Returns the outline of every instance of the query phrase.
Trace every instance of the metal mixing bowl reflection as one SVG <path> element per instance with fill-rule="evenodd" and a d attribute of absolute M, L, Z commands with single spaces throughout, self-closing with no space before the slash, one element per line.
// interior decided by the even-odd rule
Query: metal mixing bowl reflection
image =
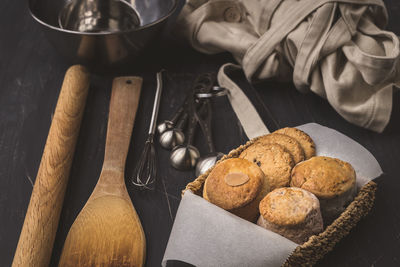
<path fill-rule="evenodd" d="M 58 51 L 62 55 L 71 63 L 76 63 L 83 64 L 93 70 L 103 70 L 121 66 L 130 62 L 135 59 L 152 40 L 160 34 L 166 23 L 176 9 L 176 0 L 136 0 L 131 2 L 139 17 L 140 26 L 134 29 L 120 32 L 80 32 L 61 29 L 58 22 L 59 14 L 63 7 L 72 0 L 29 0 L 29 8 L 32 16 L 43 28 L 48 39 Z"/>

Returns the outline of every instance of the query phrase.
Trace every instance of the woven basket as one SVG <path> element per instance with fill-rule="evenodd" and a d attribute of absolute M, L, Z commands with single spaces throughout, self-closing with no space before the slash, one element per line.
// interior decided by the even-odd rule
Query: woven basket
<path fill-rule="evenodd" d="M 332 250 L 337 243 L 345 236 L 349 233 L 352 228 L 364 217 L 368 214 L 374 204 L 375 194 L 377 188 L 377 184 L 371 180 L 370 182 L 363 186 L 355 198 L 346 209 L 333 223 L 326 227 L 325 231 L 317 235 L 312 236 L 304 243 L 296 247 L 296 248 L 282 266 L 312 266 L 327 253 Z M 183 193 L 187 190 L 190 190 L 197 195 L 202 196 L 204 182 L 213 168 L 212 166 L 206 173 L 201 175 L 192 182 L 187 185 Z M 223 161 L 229 158 L 235 158 L 239 156 L 241 152 L 260 138 L 259 137 L 249 141 L 245 144 L 233 150 L 227 155 L 224 156 L 219 162 Z"/>

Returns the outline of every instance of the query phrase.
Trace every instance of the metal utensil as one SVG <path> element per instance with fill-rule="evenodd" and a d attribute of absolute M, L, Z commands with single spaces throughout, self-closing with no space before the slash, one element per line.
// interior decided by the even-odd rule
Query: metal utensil
<path fill-rule="evenodd" d="M 199 150 L 193 146 L 193 140 L 197 124 L 197 120 L 194 115 L 195 111 L 195 104 L 193 100 L 189 105 L 190 115 L 188 130 L 188 139 L 186 145 L 179 145 L 174 148 L 173 149 L 170 156 L 170 164 L 175 168 L 179 170 L 185 171 L 190 170 L 195 167 L 198 160 L 200 156 Z"/>
<path fill-rule="evenodd" d="M 150 124 L 148 136 L 145 142 L 144 148 L 139 161 L 134 170 L 131 180 L 131 184 L 147 189 L 154 189 L 154 186 L 157 174 L 157 166 L 156 151 L 154 145 L 154 138 L 159 108 L 163 85 L 162 82 L 162 71 L 157 73 L 157 87 L 155 97 Z"/>
<path fill-rule="evenodd" d="M 59 26 L 59 15 L 63 9 L 71 0 L 29 0 L 29 9 L 32 16 L 42 28 L 46 36 L 52 44 L 65 59 L 71 63 L 79 63 L 84 65 L 89 68 L 91 72 L 114 72 L 121 67 L 127 66 L 131 66 L 133 62 L 154 39 L 159 36 L 167 22 L 175 11 L 177 6 L 177 0 L 138 0 L 132 1 L 132 5 L 138 17 L 140 24 L 134 29 L 106 32 L 85 32 L 63 29 Z"/>
<path fill-rule="evenodd" d="M 212 73 L 204 73 L 196 78 L 193 85 L 192 89 L 186 99 L 187 103 L 188 111 L 185 115 L 189 114 L 188 139 L 186 145 L 179 145 L 173 148 L 170 157 L 170 164 L 175 168 L 182 171 L 189 170 L 194 168 L 200 156 L 199 150 L 193 145 L 193 140 L 198 120 L 196 116 L 196 112 L 202 113 L 205 107 L 205 103 L 203 100 L 196 98 L 196 93 L 209 93 L 212 89 L 213 85 L 215 81 L 215 75 Z"/>
<path fill-rule="evenodd" d="M 220 159 L 222 158 L 224 154 L 220 152 L 216 152 L 215 146 L 213 141 L 212 134 L 211 124 L 212 118 L 212 111 L 211 104 L 209 100 L 205 100 L 206 111 L 206 115 L 204 120 L 198 113 L 195 113 L 195 116 L 205 137 L 209 152 L 206 156 L 200 158 L 196 164 L 195 175 L 198 176 L 204 173 L 211 167 Z"/>
<path fill-rule="evenodd" d="M 168 129 L 161 134 L 159 138 L 159 142 L 162 147 L 169 150 L 174 148 L 175 147 L 184 143 L 185 139 L 185 135 L 182 130 L 188 118 L 188 114 L 186 113 L 181 117 L 174 128 L 170 129 Z"/>
<path fill-rule="evenodd" d="M 140 26 L 140 21 L 139 16 L 133 8 L 128 2 L 117 0 L 75 0 L 66 4 L 59 14 L 59 26 L 63 29 L 84 32 L 102 32 L 106 33 L 131 30 Z"/>
<path fill-rule="evenodd" d="M 225 88 L 217 86 L 213 86 L 212 90 L 209 92 L 200 92 L 195 94 L 195 97 L 198 99 L 208 99 L 216 97 L 224 96 L 229 94 L 229 91 Z"/>
<path fill-rule="evenodd" d="M 192 89 L 186 97 L 184 102 L 178 110 L 171 120 L 165 121 L 158 126 L 158 130 L 160 134 L 159 141 L 161 146 L 166 149 L 172 149 L 177 146 L 183 144 L 185 140 L 185 136 L 182 130 L 185 123 L 188 117 L 188 112 L 192 107 L 196 110 L 196 107 L 199 103 L 195 97 L 196 93 L 208 93 L 212 90 L 212 86 L 215 80 L 215 76 L 211 73 L 206 73 L 197 77 L 193 85 Z M 178 120 L 176 127 L 175 124 L 176 120 Z M 190 115 L 195 114 L 190 112 Z M 179 120 L 178 119 L 182 114 L 182 116 Z"/>
<path fill-rule="evenodd" d="M 160 135 L 164 133 L 166 131 L 174 128 L 178 120 L 182 114 L 185 110 L 187 105 L 187 101 L 185 101 L 179 108 L 177 111 L 170 120 L 166 120 L 161 123 L 157 126 L 157 130 Z"/>

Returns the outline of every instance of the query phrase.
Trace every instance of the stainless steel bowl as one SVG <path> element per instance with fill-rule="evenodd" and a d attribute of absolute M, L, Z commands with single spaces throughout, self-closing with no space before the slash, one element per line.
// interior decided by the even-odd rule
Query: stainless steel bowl
<path fill-rule="evenodd" d="M 63 7 L 72 0 L 29 0 L 29 7 L 31 15 L 43 28 L 48 39 L 58 51 L 62 55 L 73 64 L 77 63 L 85 65 L 94 71 L 115 68 L 133 62 L 143 50 L 146 47 L 160 34 L 167 22 L 176 9 L 177 4 L 177 0 L 137 0 L 133 1 L 133 7 L 139 16 L 140 26 L 134 29 L 120 32 L 83 32 L 66 30 L 59 27 L 58 19 L 59 14 Z"/>

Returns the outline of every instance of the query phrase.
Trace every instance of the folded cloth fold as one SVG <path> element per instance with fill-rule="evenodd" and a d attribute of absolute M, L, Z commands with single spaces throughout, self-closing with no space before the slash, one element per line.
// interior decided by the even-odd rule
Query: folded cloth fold
<path fill-rule="evenodd" d="M 229 51 L 241 66 L 248 80 L 253 83 L 271 79 L 287 81 L 292 80 L 297 89 L 302 92 L 313 92 L 326 99 L 339 114 L 349 122 L 381 133 L 389 122 L 392 106 L 393 85 L 400 86 L 400 49 L 399 38 L 393 33 L 384 30 L 387 23 L 387 12 L 382 0 L 187 0 L 178 19 L 176 32 L 189 42 L 196 49 L 204 53 L 211 54 Z"/>

